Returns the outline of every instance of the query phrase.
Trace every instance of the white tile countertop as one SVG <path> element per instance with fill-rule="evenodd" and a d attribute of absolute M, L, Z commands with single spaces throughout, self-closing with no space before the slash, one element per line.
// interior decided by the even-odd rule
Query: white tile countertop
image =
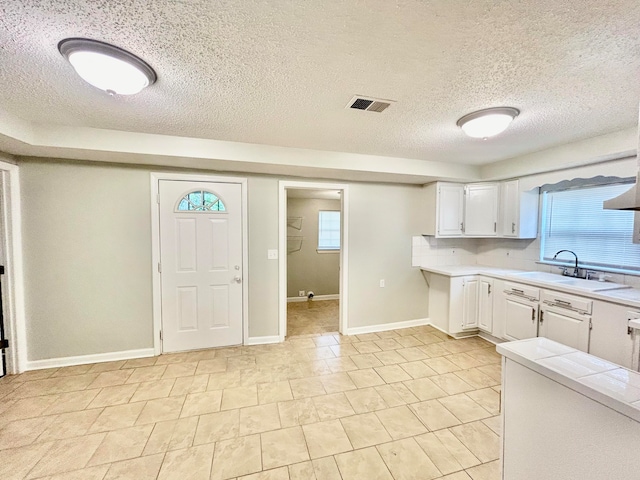
<path fill-rule="evenodd" d="M 629 370 L 596 357 L 542 337 L 498 344 L 496 349 L 499 354 L 567 387 L 640 423 L 640 373 Z"/>
<path fill-rule="evenodd" d="M 600 282 L 593 280 L 576 279 L 546 272 L 529 272 L 511 269 L 503 269 L 478 265 L 458 265 L 454 266 L 424 266 L 420 267 L 423 271 L 444 276 L 455 277 L 474 275 L 481 275 L 499 279 L 506 280 L 567 293 L 579 295 L 636 308 L 640 308 L 640 289 L 635 289 L 625 285 L 608 282 Z"/>

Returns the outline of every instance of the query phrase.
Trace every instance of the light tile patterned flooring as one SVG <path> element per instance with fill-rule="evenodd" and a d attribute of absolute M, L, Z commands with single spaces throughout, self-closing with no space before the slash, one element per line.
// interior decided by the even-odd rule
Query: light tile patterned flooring
<path fill-rule="evenodd" d="M 294 302 L 287 303 L 287 332 L 288 336 L 296 336 L 314 334 L 322 334 L 330 332 L 337 332 L 339 328 L 339 300 L 312 300 L 314 301 Z"/>
<path fill-rule="evenodd" d="M 478 338 L 454 340 L 427 326 L 373 334 L 345 337 L 336 334 L 292 338 L 281 344 L 208 350 L 141 359 L 36 371 L 0 379 L 0 476 L 1 480 L 31 478 L 90 480 L 125 479 L 230 479 L 264 480 L 403 479 L 498 480 L 500 360 L 493 346 Z"/>

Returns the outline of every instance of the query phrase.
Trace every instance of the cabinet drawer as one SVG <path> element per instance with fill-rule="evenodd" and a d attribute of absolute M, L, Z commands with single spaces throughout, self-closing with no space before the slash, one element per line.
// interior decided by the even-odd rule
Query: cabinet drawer
<path fill-rule="evenodd" d="M 505 282 L 505 286 L 504 293 L 507 295 L 512 295 L 518 297 L 524 297 L 532 301 L 538 301 L 540 298 L 540 289 L 531 286 L 515 283 L 509 282 Z"/>
<path fill-rule="evenodd" d="M 592 314 L 592 309 L 593 301 L 585 298 L 557 292 L 544 290 L 542 293 L 542 302 L 547 305 L 557 306 L 563 308 L 586 314 Z"/>

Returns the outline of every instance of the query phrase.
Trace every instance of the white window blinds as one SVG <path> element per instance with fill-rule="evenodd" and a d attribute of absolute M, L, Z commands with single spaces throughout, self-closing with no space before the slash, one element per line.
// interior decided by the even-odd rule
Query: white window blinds
<path fill-rule="evenodd" d="M 547 192 L 543 193 L 541 245 L 541 260 L 551 261 L 557 251 L 564 249 L 572 250 L 578 255 L 581 266 L 588 268 L 609 267 L 626 270 L 640 270 L 640 246 L 632 243 L 634 212 L 629 211 L 607 210 L 602 209 L 603 201 L 616 197 L 630 188 L 630 184 L 613 184 L 611 185 L 586 187 L 568 190 Z M 572 255 L 562 253 L 557 260 L 565 260 L 572 265 Z"/>
<path fill-rule="evenodd" d="M 340 250 L 340 211 L 319 211 L 318 230 L 318 250 Z"/>

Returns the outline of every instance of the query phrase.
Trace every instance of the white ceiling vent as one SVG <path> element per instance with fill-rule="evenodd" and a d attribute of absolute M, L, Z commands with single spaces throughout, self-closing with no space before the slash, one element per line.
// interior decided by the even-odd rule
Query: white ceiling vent
<path fill-rule="evenodd" d="M 380 113 L 386 109 L 393 103 L 396 101 L 390 100 L 378 99 L 370 97 L 366 97 L 355 95 L 350 101 L 345 108 L 355 109 Z"/>

